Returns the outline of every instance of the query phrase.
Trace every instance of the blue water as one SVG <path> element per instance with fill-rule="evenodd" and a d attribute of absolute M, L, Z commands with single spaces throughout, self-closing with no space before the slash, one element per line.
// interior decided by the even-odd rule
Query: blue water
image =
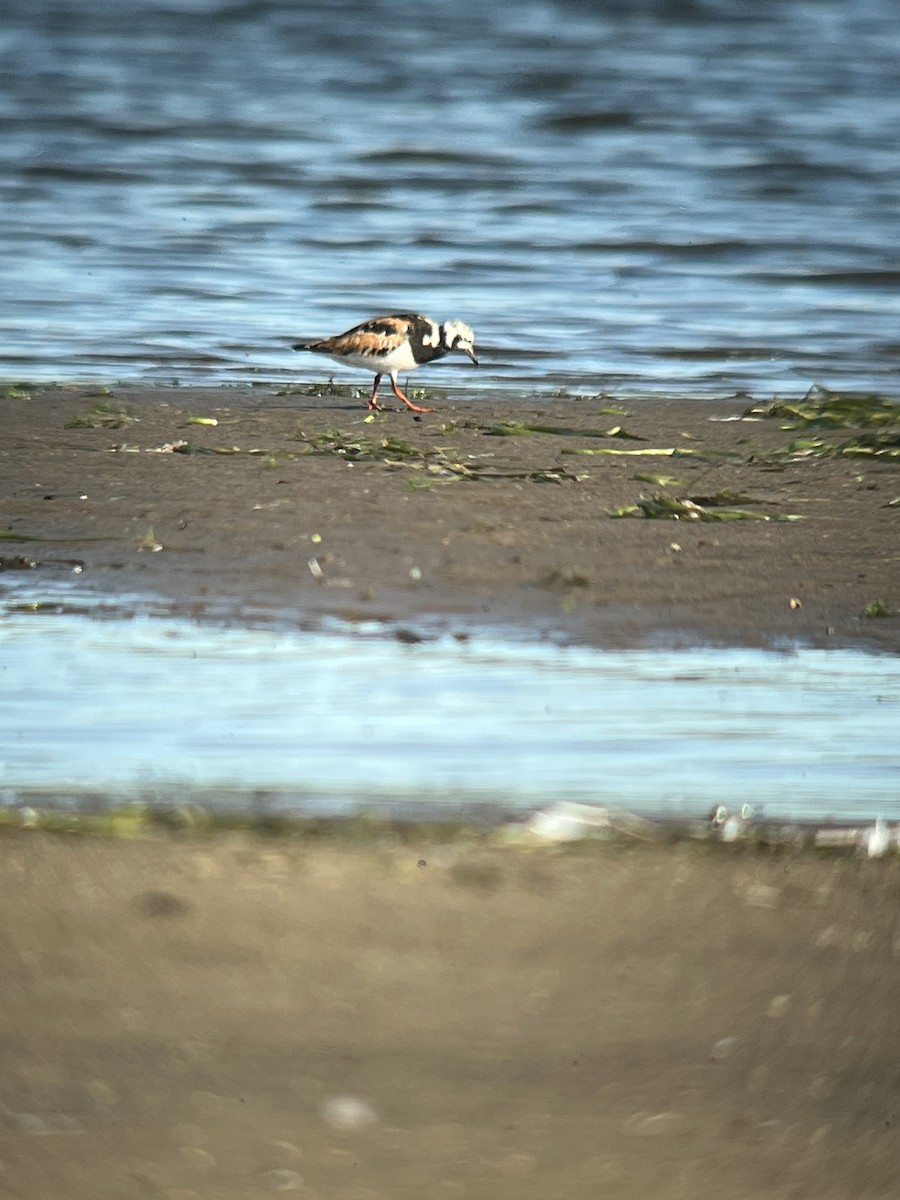
<path fill-rule="evenodd" d="M 8 381 L 89 379 L 207 382 L 358 377 L 287 351 L 290 339 L 335 332 L 375 312 L 414 309 L 470 322 L 482 345 L 483 370 L 452 360 L 429 369 L 429 380 L 476 396 L 488 388 L 691 394 L 802 392 L 811 384 L 896 390 L 900 355 L 900 25 L 894 0 L 580 0 L 499 0 L 481 5 L 329 0 L 7 0 L 0 36 L 0 117 L 4 131 L 0 185 L 0 378 Z"/>
<path fill-rule="evenodd" d="M 23 614 L 0 614 L 0 804 L 84 803 L 97 797 L 251 808 L 265 791 L 267 805 L 303 811 L 346 813 L 375 806 L 387 810 L 529 809 L 559 800 L 583 801 L 672 816 L 700 817 L 718 803 L 755 805 L 773 818 L 900 819 L 900 659 L 845 650 L 800 649 L 783 653 L 718 649 L 605 651 L 506 640 L 484 633 L 463 642 L 447 637 L 405 647 L 374 625 L 307 633 L 275 628 L 229 628 L 166 617 L 99 620 L 53 612 Z"/>

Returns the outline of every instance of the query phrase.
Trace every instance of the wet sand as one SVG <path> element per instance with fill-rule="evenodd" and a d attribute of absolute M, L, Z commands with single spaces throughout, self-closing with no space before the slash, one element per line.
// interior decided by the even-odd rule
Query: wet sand
<path fill-rule="evenodd" d="M 407 412 L 387 412 L 366 423 L 363 403 L 346 395 L 310 396 L 262 388 L 173 389 L 68 387 L 3 398 L 3 529 L 43 540 L 0 544 L 10 582 L 24 559 L 29 583 L 67 579 L 81 591 L 113 600 L 128 595 L 158 596 L 185 610 L 244 618 L 252 611 L 302 623 L 326 614 L 386 621 L 401 629 L 426 622 L 453 627 L 508 624 L 605 646 L 660 640 L 770 645 L 795 638 L 822 645 L 859 641 L 896 651 L 900 646 L 900 557 L 895 500 L 900 490 L 896 461 L 841 457 L 788 461 L 776 454 L 795 437 L 779 420 L 741 421 L 748 398 L 696 401 L 639 400 L 625 404 L 626 414 L 605 413 L 598 399 L 480 400 L 433 396 L 436 411 L 416 420 Z M 803 516 L 796 522 L 610 519 L 608 512 L 661 492 L 701 500 L 727 489 L 744 497 L 736 506 L 761 513 Z M 570 428 L 571 434 L 490 435 L 498 421 Z M 132 418 L 120 427 L 69 427 L 73 419 L 103 420 L 98 405 Z M 584 450 L 677 449 L 677 456 L 579 454 Z M 879 600 L 891 616 L 865 620 L 860 613 Z M 676 477 L 668 487 L 634 478 L 639 472 Z M 589 435 L 618 427 L 642 441 Z M 217 420 L 217 425 L 188 424 L 197 417 Z M 73 576 L 70 559 L 84 564 Z"/>
<path fill-rule="evenodd" d="M 897 1176 L 897 1041 L 900 863 L 693 845 L 561 850 L 373 838 L 361 846 L 243 834 L 118 841 L 7 832 L 0 841 L 0 1047 L 0 1195 L 5 1200 L 245 1200 L 283 1190 L 314 1200 L 629 1198 L 895 1198 Z M 836 458 L 772 466 L 771 453 L 791 438 L 773 422 L 713 422 L 740 414 L 747 402 L 636 402 L 622 418 L 598 414 L 598 402 L 507 403 L 446 400 L 420 422 L 393 412 L 367 425 L 357 402 L 255 390 L 66 389 L 3 399 L 3 528 L 43 541 L 3 542 L 4 582 L 58 583 L 125 608 L 150 595 L 197 615 L 307 623 L 327 614 L 387 620 L 403 637 L 420 628 L 504 624 L 607 646 L 661 639 L 770 645 L 791 638 L 898 648 L 898 618 L 860 619 L 872 599 L 898 608 L 896 468 Z M 730 489 L 754 496 L 740 507 L 805 515 L 802 523 L 611 520 L 605 512 L 658 489 L 633 478 L 637 471 L 676 475 L 692 497 Z M 646 443 L 571 435 L 489 436 L 491 424 L 507 419 L 587 430 L 622 425 Z M 679 459 L 563 455 L 564 447 L 700 448 Z M 66 427 L 103 403 L 137 418 L 121 428 Z M 348 461 L 334 447 L 396 439 L 383 458 Z M 153 452 L 183 439 L 197 452 L 240 448 L 241 454 Z M 331 453 L 310 455 L 310 440 L 329 429 Z"/>
<path fill-rule="evenodd" d="M 898 860 L 813 859 L 693 845 L 558 852 L 416 842 L 348 846 L 234 837 L 113 843 L 25 833 L 2 839 L 0 1191 L 5 1200 L 226 1200 L 287 1192 L 323 1200 L 468 1197 L 525 1200 L 549 1197 L 686 1200 L 771 1197 L 894 1200 L 897 1182 Z"/>

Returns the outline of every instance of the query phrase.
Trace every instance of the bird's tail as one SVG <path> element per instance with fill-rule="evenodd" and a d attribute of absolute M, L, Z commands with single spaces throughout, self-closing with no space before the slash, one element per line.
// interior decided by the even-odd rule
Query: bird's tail
<path fill-rule="evenodd" d="M 297 351 L 307 351 L 312 350 L 314 343 L 310 342 L 300 342 L 292 344 L 291 349 Z"/>

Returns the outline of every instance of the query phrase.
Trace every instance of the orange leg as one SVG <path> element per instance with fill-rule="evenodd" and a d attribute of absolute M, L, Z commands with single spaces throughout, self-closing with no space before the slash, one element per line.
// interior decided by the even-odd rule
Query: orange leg
<path fill-rule="evenodd" d="M 429 408 L 419 406 L 410 401 L 398 388 L 395 377 L 391 376 L 391 384 L 394 395 L 402 401 L 410 411 L 421 413 L 426 413 L 434 411 Z"/>
<path fill-rule="evenodd" d="M 379 386 L 382 376 L 381 374 L 376 374 L 372 394 L 368 401 L 367 410 L 375 410 L 379 411 L 383 410 L 383 406 L 379 404 L 377 398 Z"/>

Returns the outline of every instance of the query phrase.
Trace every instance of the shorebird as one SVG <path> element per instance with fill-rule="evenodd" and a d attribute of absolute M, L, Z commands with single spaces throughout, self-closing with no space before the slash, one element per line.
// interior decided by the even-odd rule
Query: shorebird
<path fill-rule="evenodd" d="M 400 371 L 412 371 L 422 364 L 444 357 L 454 351 L 465 353 L 477 367 L 473 330 L 463 322 L 452 320 L 439 324 L 420 314 L 394 314 L 370 319 L 341 334 L 319 340 L 299 342 L 292 345 L 292 349 L 327 355 L 340 364 L 375 371 L 374 387 L 367 407 L 372 410 L 381 408 L 377 400 L 379 384 L 384 373 L 389 376 L 394 394 L 412 412 L 431 412 L 429 408 L 418 406 L 408 399 L 398 387 L 397 376 Z"/>

